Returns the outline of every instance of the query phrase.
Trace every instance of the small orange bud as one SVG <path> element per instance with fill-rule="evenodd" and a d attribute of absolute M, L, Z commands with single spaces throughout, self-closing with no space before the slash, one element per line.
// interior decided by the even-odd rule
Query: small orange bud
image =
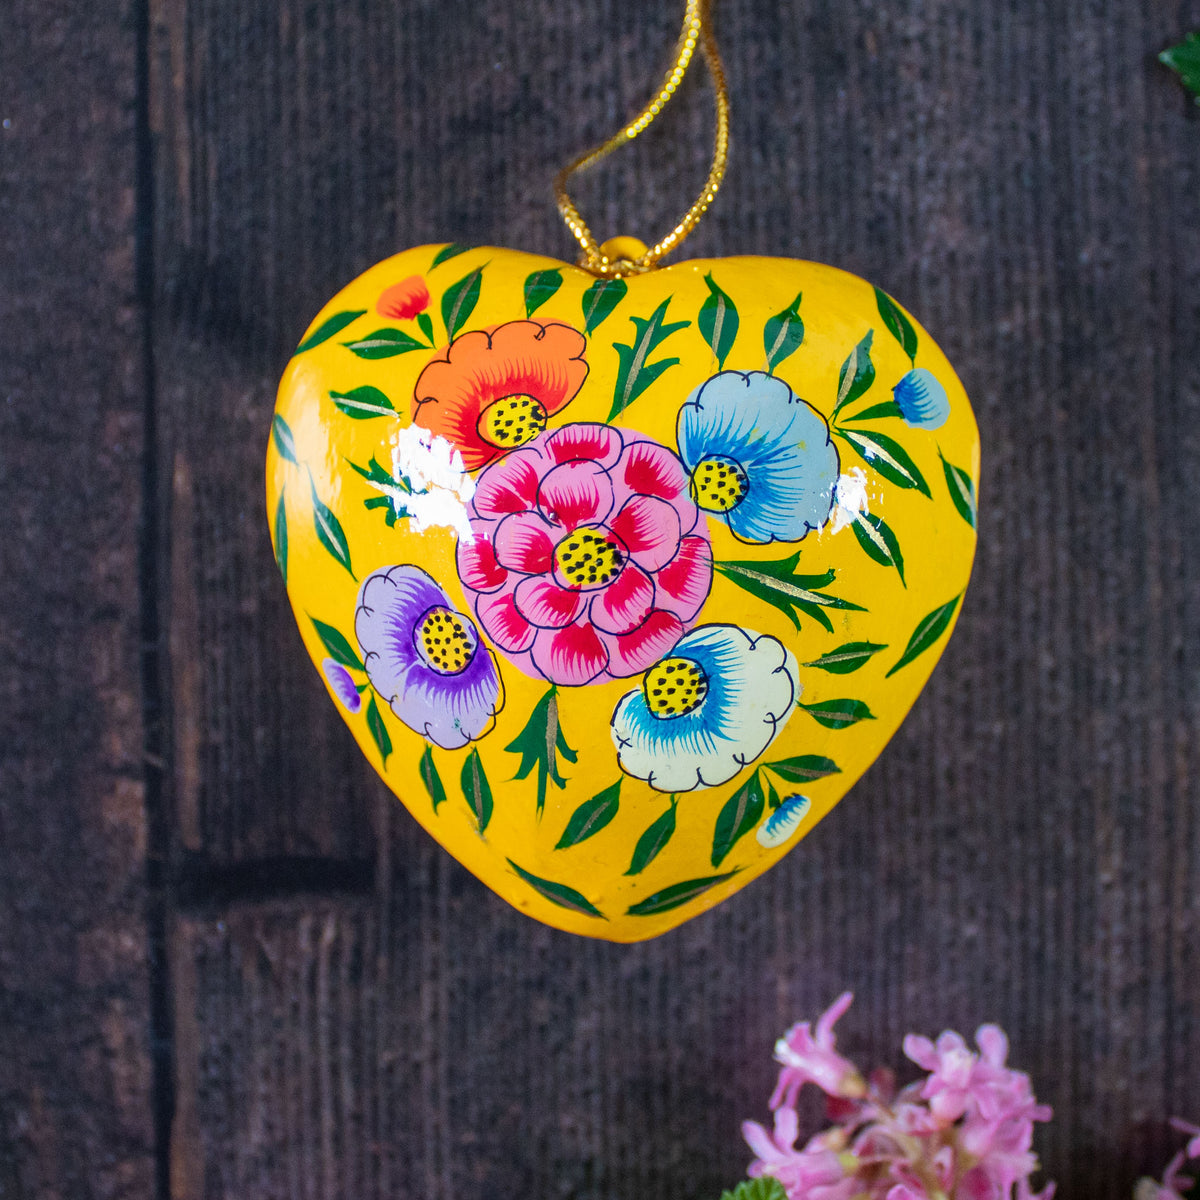
<path fill-rule="evenodd" d="M 380 296 L 376 305 L 376 311 L 382 316 L 397 320 L 406 320 L 414 317 L 425 310 L 429 303 L 430 295 L 426 284 L 422 277 L 413 275 L 386 289 Z"/>

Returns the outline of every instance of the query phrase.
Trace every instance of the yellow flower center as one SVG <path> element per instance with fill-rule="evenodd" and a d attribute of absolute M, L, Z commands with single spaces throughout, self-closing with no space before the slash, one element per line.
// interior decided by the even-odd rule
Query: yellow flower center
<path fill-rule="evenodd" d="M 644 675 L 643 689 L 648 709 L 653 716 L 666 719 L 681 716 L 694 711 L 705 699 L 709 686 L 707 677 L 698 663 L 685 657 L 669 657 L 657 663 Z"/>
<path fill-rule="evenodd" d="M 699 508 L 716 512 L 728 512 L 744 500 L 749 490 L 749 480 L 745 469 L 734 460 L 722 455 L 714 455 L 700 460 L 692 472 L 692 493 Z"/>
<path fill-rule="evenodd" d="M 557 573 L 564 586 L 576 590 L 600 587 L 614 579 L 625 563 L 622 552 L 603 531 L 581 528 L 568 535 L 557 546 L 554 553 Z"/>
<path fill-rule="evenodd" d="M 506 450 L 526 444 L 546 429 L 547 416 L 544 406 L 535 398 L 526 394 L 514 394 L 494 401 L 481 412 L 477 426 L 480 436 L 492 445 Z"/>
<path fill-rule="evenodd" d="M 476 641 L 473 631 L 465 619 L 449 608 L 435 607 L 428 612 L 416 630 L 416 639 L 418 652 L 427 665 L 438 674 L 447 675 L 459 674 L 470 662 L 476 649 Z"/>

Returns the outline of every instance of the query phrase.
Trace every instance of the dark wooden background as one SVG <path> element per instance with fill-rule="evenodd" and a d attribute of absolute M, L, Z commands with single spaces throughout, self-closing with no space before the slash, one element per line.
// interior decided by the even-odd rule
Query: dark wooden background
<path fill-rule="evenodd" d="M 687 251 L 812 257 L 869 276 L 912 308 L 945 347 L 975 401 L 985 444 L 979 558 L 957 635 L 908 723 L 854 794 L 771 875 L 677 932 L 633 948 L 576 940 L 518 916 L 433 845 L 362 762 L 301 649 L 267 543 L 261 465 L 276 379 L 296 338 L 326 297 L 370 263 L 407 244 L 455 239 L 571 255 L 549 197 L 553 169 L 639 104 L 665 63 L 683 5 L 661 0 L 6 0 L 0 7 L 0 1161 L 0 1198 L 712 1200 L 747 1164 L 738 1122 L 766 1114 L 773 1037 L 848 986 L 857 992 L 843 1041 L 868 1062 L 898 1063 L 901 1034 L 999 1021 L 1057 1115 L 1037 1143 L 1063 1200 L 1111 1200 L 1174 1149 L 1165 1118 L 1200 1114 L 1200 114 L 1153 55 L 1200 21 L 1198 0 L 721 0 L 717 15 L 734 97 L 734 161 L 724 191 Z M 658 235 L 703 179 L 711 126 L 706 87 L 694 81 L 657 133 L 581 191 L 603 231 Z"/>

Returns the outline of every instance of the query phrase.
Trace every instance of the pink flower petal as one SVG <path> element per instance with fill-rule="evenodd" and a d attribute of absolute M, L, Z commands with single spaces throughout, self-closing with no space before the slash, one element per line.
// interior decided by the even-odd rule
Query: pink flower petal
<path fill-rule="evenodd" d="M 545 450 L 555 464 L 578 460 L 590 461 L 606 468 L 612 467 L 617 461 L 621 453 L 623 442 L 619 431 L 609 426 L 596 423 L 573 423 L 556 430 L 546 438 Z"/>
<path fill-rule="evenodd" d="M 548 577 L 522 579 L 514 590 L 514 601 L 518 612 L 533 625 L 542 628 L 559 629 L 574 622 L 581 614 L 586 602 L 580 593 L 563 588 Z"/>
<path fill-rule="evenodd" d="M 538 515 L 530 511 L 507 515 L 496 528 L 494 536 L 495 557 L 501 567 L 528 575 L 547 574 L 552 568 L 557 532 Z"/>
<path fill-rule="evenodd" d="M 542 458 L 535 451 L 519 450 L 508 455 L 485 470 L 479 477 L 473 502 L 476 513 L 485 519 L 497 519 L 507 514 L 527 511 L 534 507 L 540 477 L 539 466 Z"/>
<path fill-rule="evenodd" d="M 689 480 L 682 463 L 676 455 L 664 447 L 650 441 L 636 441 L 627 446 L 618 475 L 633 493 L 655 497 L 669 501 L 690 496 Z"/>
<path fill-rule="evenodd" d="M 609 656 L 608 670 L 611 675 L 620 678 L 640 673 L 668 654 L 684 631 L 684 626 L 676 616 L 661 609 L 655 609 L 639 627 L 625 635 L 601 634 L 608 648 Z"/>
<path fill-rule="evenodd" d="M 595 631 L 587 622 L 579 622 L 557 631 L 544 630 L 539 632 L 533 646 L 532 657 L 535 665 L 550 682 L 567 686 L 580 686 L 588 683 L 604 672 L 608 662 L 608 652 Z"/>
<path fill-rule="evenodd" d="M 511 591 L 506 590 L 499 593 L 480 596 L 476 602 L 476 613 L 482 626 L 493 642 L 505 652 L 518 653 L 529 648 L 533 643 L 537 632 L 516 609 Z"/>
<path fill-rule="evenodd" d="M 614 634 L 625 634 L 634 629 L 644 621 L 653 607 L 655 595 L 655 586 L 651 579 L 633 563 L 628 563 L 615 580 L 591 601 L 590 620 L 601 629 Z"/>
<path fill-rule="evenodd" d="M 654 572 L 659 570 L 674 558 L 680 546 L 681 528 L 678 514 L 672 506 L 664 501 L 653 497 L 636 496 L 627 501 L 610 523 L 610 527 L 622 540 L 634 558 L 643 569 Z"/>
<path fill-rule="evenodd" d="M 613 497 L 612 486 L 605 471 L 596 463 L 574 460 L 555 467 L 542 479 L 537 498 L 538 507 L 547 518 L 563 525 L 570 531 L 582 524 L 602 522 L 612 509 Z"/>
<path fill-rule="evenodd" d="M 460 538 L 457 547 L 457 564 L 459 576 L 465 588 L 485 593 L 497 590 L 506 582 L 507 572 L 496 560 L 495 550 L 490 536 L 476 536 L 470 543 Z"/>
<path fill-rule="evenodd" d="M 679 554 L 657 574 L 656 580 L 659 590 L 659 604 L 673 612 L 686 622 L 696 615 L 709 595 L 713 578 L 712 553 L 709 543 L 702 537 L 689 536 L 682 539 Z"/>

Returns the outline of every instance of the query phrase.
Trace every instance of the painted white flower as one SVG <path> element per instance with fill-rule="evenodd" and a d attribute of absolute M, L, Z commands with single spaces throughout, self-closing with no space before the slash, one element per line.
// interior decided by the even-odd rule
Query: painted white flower
<path fill-rule="evenodd" d="M 775 848 L 785 843 L 793 836 L 808 813 L 811 806 L 810 798 L 796 794 L 784 799 L 780 805 L 756 830 L 756 839 L 761 846 L 768 849 Z"/>
<path fill-rule="evenodd" d="M 796 659 L 777 639 L 731 625 L 702 625 L 681 637 L 669 654 L 646 671 L 640 688 L 625 695 L 614 710 L 611 727 L 621 769 L 662 792 L 684 792 L 725 783 L 765 751 L 791 715 L 800 692 Z"/>

